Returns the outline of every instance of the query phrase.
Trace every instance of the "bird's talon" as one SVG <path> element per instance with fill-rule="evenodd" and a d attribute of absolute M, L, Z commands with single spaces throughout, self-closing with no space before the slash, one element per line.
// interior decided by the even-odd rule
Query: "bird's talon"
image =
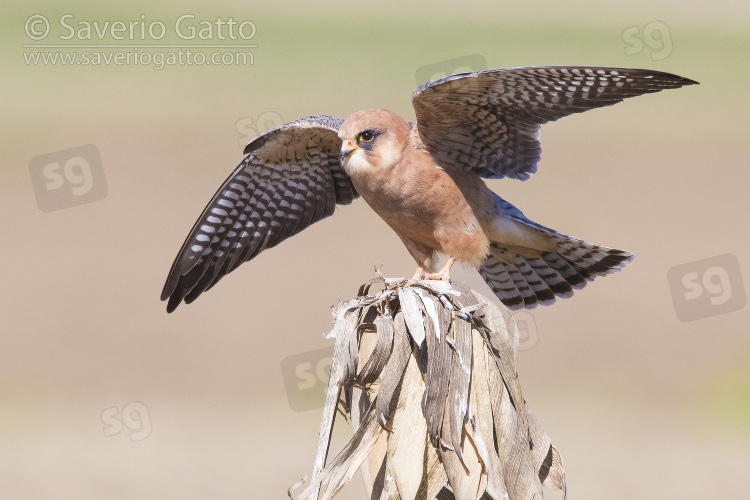
<path fill-rule="evenodd" d="M 431 274 L 427 274 L 421 279 L 428 280 L 445 281 L 450 282 L 450 277 L 448 273 L 435 273 Z"/>
<path fill-rule="evenodd" d="M 450 278 L 449 273 L 451 268 L 455 261 L 455 258 L 451 257 L 440 271 L 436 273 L 429 273 L 424 276 L 423 280 L 436 280 L 450 282 Z"/>
<path fill-rule="evenodd" d="M 413 282 L 420 281 L 422 278 L 423 268 L 420 266 L 410 280 L 407 281 L 415 281 Z"/>

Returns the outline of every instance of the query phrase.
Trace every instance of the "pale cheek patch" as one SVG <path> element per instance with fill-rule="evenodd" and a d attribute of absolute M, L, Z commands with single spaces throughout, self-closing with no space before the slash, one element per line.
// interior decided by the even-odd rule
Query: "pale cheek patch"
<path fill-rule="evenodd" d="M 345 170 L 349 176 L 356 176 L 357 174 L 361 174 L 373 169 L 372 165 L 368 163 L 365 157 L 364 152 L 360 149 L 352 153 L 347 159 L 344 165 Z"/>
<path fill-rule="evenodd" d="M 378 151 L 380 157 L 379 166 L 384 169 L 387 169 L 391 167 L 400 160 L 400 152 L 393 140 L 391 139 L 379 146 Z"/>

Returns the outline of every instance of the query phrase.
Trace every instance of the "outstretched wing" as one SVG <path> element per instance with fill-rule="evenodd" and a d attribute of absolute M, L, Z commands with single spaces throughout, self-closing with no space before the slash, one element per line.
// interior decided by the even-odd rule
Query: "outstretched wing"
<path fill-rule="evenodd" d="M 244 150 L 246 157 L 218 190 L 192 228 L 173 264 L 161 295 L 161 300 L 169 299 L 167 311 L 171 312 L 184 300 L 189 303 L 242 263 L 320 220 L 333 214 L 336 204 L 349 204 L 358 196 L 340 162 L 341 141 L 336 133 L 343 121 L 329 116 L 319 115 L 304 118 L 272 129 L 251 141 Z"/>
<path fill-rule="evenodd" d="M 550 66 L 491 70 L 453 75 L 422 85 L 414 92 L 412 100 L 416 112 L 418 133 L 438 164 L 474 170 L 483 177 L 490 178 L 506 177 L 525 180 L 536 171 L 541 152 L 539 131 L 542 124 L 576 113 L 617 103 L 626 98 L 697 83 L 692 80 L 663 72 L 626 68 Z"/>

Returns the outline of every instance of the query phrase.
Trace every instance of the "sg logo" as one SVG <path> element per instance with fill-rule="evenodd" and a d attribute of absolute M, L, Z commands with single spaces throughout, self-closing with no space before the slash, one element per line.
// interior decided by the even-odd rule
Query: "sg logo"
<path fill-rule="evenodd" d="M 515 311 L 506 317 L 504 316 L 509 329 L 513 329 L 512 333 L 515 339 L 517 351 L 529 350 L 536 346 L 539 340 L 539 337 L 535 320 L 532 314 L 526 310 Z"/>
<path fill-rule="evenodd" d="M 29 169 L 38 207 L 44 212 L 49 212 L 97 201 L 106 197 L 108 190 L 99 150 L 93 145 L 85 145 L 69 149 L 43 155 L 32 158 L 29 164 Z"/>
<path fill-rule="evenodd" d="M 332 346 L 291 356 L 282 360 L 281 367 L 288 400 L 291 409 L 297 412 L 302 412 L 323 407 L 327 389 L 333 350 Z"/>
<path fill-rule="evenodd" d="M 244 147 L 253 139 L 259 135 L 266 132 L 271 129 L 284 123 L 282 117 L 277 113 L 273 111 L 267 111 L 258 115 L 255 119 L 252 117 L 246 117 L 239 119 L 236 123 L 236 130 L 239 135 L 238 142 L 239 146 Z"/>
<path fill-rule="evenodd" d="M 480 71 L 488 69 L 485 57 L 479 54 L 472 54 L 427 65 L 420 67 L 416 72 L 415 77 L 418 85 L 455 74 Z M 466 80 L 468 84 L 474 83 L 475 79 Z"/>
<path fill-rule="evenodd" d="M 672 297 L 678 319 L 686 322 L 741 309 L 745 306 L 747 301 L 738 259 L 732 254 L 726 254 L 673 267 L 668 272 L 668 280 L 670 285 Z"/>
<path fill-rule="evenodd" d="M 134 442 L 140 441 L 146 438 L 151 434 L 152 428 L 150 419 L 147 407 L 141 402 L 136 401 L 124 405 L 121 413 L 117 406 L 104 409 L 101 413 L 101 421 L 104 425 L 104 435 L 108 437 L 120 434 L 126 426 L 129 430 L 129 439 Z"/>
<path fill-rule="evenodd" d="M 652 21 L 644 26 L 642 30 L 639 26 L 634 26 L 626 28 L 622 33 L 622 40 L 626 44 L 625 53 L 627 56 L 639 54 L 644 50 L 644 46 L 649 48 L 652 61 L 662 60 L 670 56 L 673 50 L 673 46 L 669 28 L 666 23 L 659 21 Z"/>

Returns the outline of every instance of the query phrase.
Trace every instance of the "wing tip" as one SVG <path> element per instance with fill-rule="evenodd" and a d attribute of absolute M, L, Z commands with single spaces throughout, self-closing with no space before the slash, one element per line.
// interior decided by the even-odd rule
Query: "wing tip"
<path fill-rule="evenodd" d="M 679 88 L 685 86 L 701 84 L 698 81 L 672 73 L 656 70 L 645 69 L 635 70 L 643 72 L 649 77 L 658 77 L 662 82 L 670 86 L 665 88 Z"/>
<path fill-rule="evenodd" d="M 679 76 L 680 80 L 680 82 L 683 86 L 694 85 L 698 85 L 701 83 L 699 82 L 686 77 L 683 77 Z"/>
<path fill-rule="evenodd" d="M 173 295 L 169 297 L 169 301 L 167 304 L 166 310 L 168 314 L 170 314 L 175 311 L 177 307 L 181 304 L 182 300 L 175 300 L 175 297 L 178 297 L 178 295 Z M 162 300 L 167 300 L 163 298 L 162 298 Z"/>
<path fill-rule="evenodd" d="M 160 296 L 160 301 L 168 301 L 166 309 L 167 313 L 172 313 L 179 305 L 183 301 L 178 290 L 179 280 L 180 277 L 170 273 L 166 283 L 165 284 Z"/>
<path fill-rule="evenodd" d="M 164 285 L 160 296 L 160 300 L 163 301 L 167 300 L 174 292 L 177 286 L 179 278 L 172 273 L 170 273 Z"/>

